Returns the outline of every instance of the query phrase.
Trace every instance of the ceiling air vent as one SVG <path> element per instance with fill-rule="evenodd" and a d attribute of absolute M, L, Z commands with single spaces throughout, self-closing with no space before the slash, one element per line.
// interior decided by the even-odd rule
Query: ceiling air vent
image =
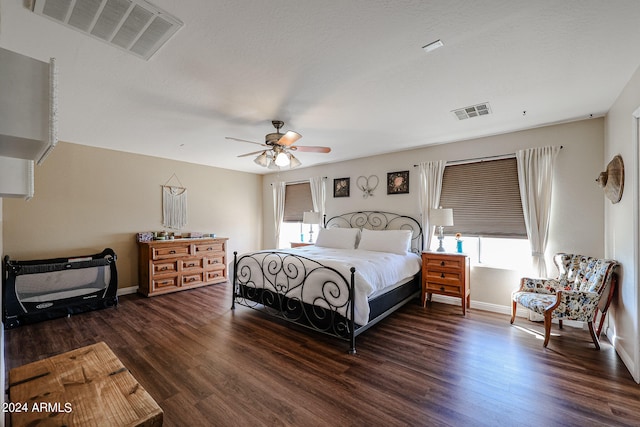
<path fill-rule="evenodd" d="M 455 110 L 452 111 L 459 120 L 464 120 L 469 118 L 487 115 L 491 113 L 491 109 L 490 108 L 489 103 L 483 103 Z"/>
<path fill-rule="evenodd" d="M 144 59 L 147 60 L 184 25 L 181 21 L 157 7 L 143 0 L 34 0 L 32 8 L 34 12 L 54 20 L 66 26 L 108 43 Z"/>

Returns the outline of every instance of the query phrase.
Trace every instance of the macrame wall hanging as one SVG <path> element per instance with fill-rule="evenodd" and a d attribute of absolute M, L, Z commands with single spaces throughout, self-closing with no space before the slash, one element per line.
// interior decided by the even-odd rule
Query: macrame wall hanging
<path fill-rule="evenodd" d="M 175 173 L 174 173 L 162 187 L 163 221 L 163 226 L 169 228 L 176 229 L 180 229 L 187 224 L 187 190 L 182 184 Z M 168 185 L 173 178 L 178 182 L 179 186 Z"/>

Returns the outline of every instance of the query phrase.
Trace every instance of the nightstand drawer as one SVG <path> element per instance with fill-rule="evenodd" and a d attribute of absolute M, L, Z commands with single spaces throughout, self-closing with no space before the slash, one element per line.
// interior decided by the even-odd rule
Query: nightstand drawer
<path fill-rule="evenodd" d="M 449 258 L 427 258 L 426 265 L 427 270 L 434 270 L 438 271 L 443 270 L 456 270 L 460 271 L 464 269 L 464 265 L 465 259 L 462 257 L 453 257 Z"/>
<path fill-rule="evenodd" d="M 460 284 L 462 277 L 462 272 L 458 270 L 459 271 L 445 271 L 427 270 L 424 274 L 427 281 L 442 283 L 451 283 Z"/>
<path fill-rule="evenodd" d="M 429 292 L 445 293 L 454 295 L 455 296 L 461 296 L 461 285 L 441 283 L 431 282 L 427 281 L 425 285 L 426 291 Z"/>

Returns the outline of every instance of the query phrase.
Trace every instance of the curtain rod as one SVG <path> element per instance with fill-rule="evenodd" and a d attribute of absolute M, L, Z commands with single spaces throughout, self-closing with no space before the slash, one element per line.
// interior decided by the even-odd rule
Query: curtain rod
<path fill-rule="evenodd" d="M 468 163 L 476 162 L 489 161 L 511 158 L 515 157 L 516 153 L 506 153 L 506 154 L 491 156 L 455 160 L 447 160 L 445 165 L 452 165 Z M 420 164 L 414 164 L 413 167 L 418 167 Z M 561 144 L 560 149 L 563 149 L 563 146 Z"/>
<path fill-rule="evenodd" d="M 310 178 L 309 180 L 301 180 L 297 181 L 285 182 L 285 184 L 291 184 L 291 185 L 295 184 L 306 183 L 310 182 Z M 326 177 L 322 177 L 323 180 L 325 180 L 329 177 L 324 176 Z M 273 183 L 270 183 L 270 185 L 273 185 Z"/>

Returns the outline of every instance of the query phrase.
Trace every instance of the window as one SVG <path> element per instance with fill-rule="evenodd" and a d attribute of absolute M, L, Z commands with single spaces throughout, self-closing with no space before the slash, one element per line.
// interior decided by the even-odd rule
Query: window
<path fill-rule="evenodd" d="M 285 195 L 285 202 L 283 222 L 296 222 L 301 223 L 303 218 L 303 213 L 306 211 L 313 211 L 313 205 L 310 184 L 308 183 L 286 184 Z"/>
<path fill-rule="evenodd" d="M 447 165 L 444 172 L 440 203 L 443 208 L 453 208 L 454 226 L 444 227 L 445 235 L 444 246 L 447 251 L 456 251 L 455 233 L 462 233 L 463 251 L 469 254 L 473 263 L 522 271 L 528 270 L 530 265 L 530 250 L 521 202 L 517 171 L 517 162 L 515 158 L 503 159 L 451 165 Z M 436 248 L 438 244 L 437 239 L 432 239 L 432 248 Z"/>
<path fill-rule="evenodd" d="M 285 191 L 285 204 L 283 222 L 280 228 L 280 242 L 283 247 L 288 247 L 290 242 L 308 241 L 309 228 L 309 224 L 303 225 L 302 223 L 304 211 L 313 211 L 313 206 L 310 183 L 305 181 L 305 183 L 287 184 Z M 318 226 L 313 226 L 314 235 L 317 236 Z"/>

